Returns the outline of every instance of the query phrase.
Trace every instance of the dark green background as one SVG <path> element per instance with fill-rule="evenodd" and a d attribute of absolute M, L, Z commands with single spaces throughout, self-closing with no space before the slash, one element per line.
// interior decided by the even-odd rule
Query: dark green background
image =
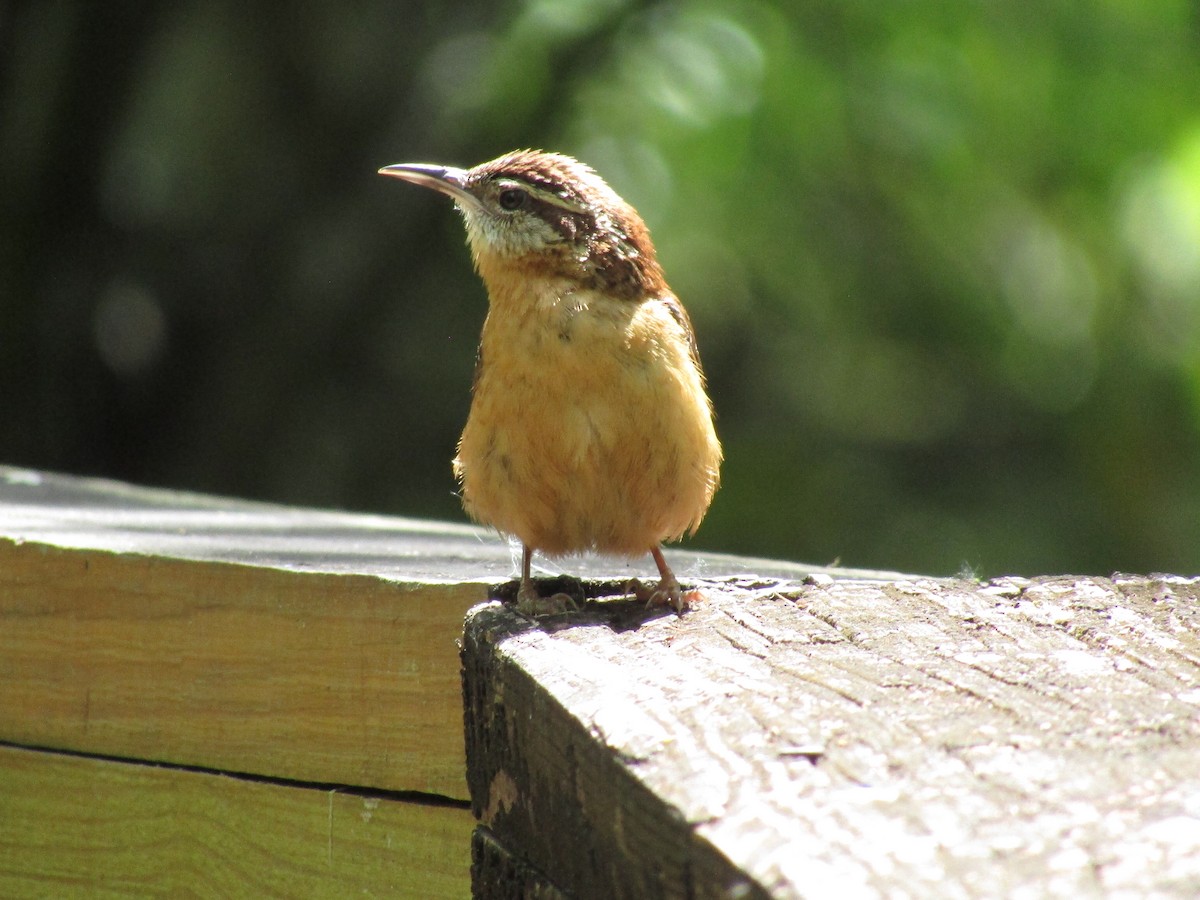
<path fill-rule="evenodd" d="M 693 547 L 933 573 L 1196 571 L 1200 563 L 1200 15 L 1194 2 L 740 2 L 639 4 L 614 1 L 413 4 L 360 0 L 290 4 L 43 2 L 0 6 L 0 461 L 280 501 L 461 519 L 448 464 L 467 408 L 475 344 L 486 306 L 455 216 L 445 199 L 374 175 L 381 164 L 418 160 L 470 165 L 523 145 L 567 151 L 592 164 L 646 217 L 668 274 L 696 323 L 727 454 L 723 487 Z"/>

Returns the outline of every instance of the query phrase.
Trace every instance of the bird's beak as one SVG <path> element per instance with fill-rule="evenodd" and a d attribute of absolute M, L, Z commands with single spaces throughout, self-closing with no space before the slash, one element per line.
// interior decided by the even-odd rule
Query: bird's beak
<path fill-rule="evenodd" d="M 433 189 L 449 196 L 462 205 L 480 208 L 480 202 L 467 188 L 467 170 L 430 164 L 396 164 L 386 166 L 378 170 L 378 174 L 398 178 L 411 183 Z"/>

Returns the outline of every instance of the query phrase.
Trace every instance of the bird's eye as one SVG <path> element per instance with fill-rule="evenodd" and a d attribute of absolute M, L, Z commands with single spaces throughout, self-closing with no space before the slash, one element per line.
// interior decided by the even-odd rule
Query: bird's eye
<path fill-rule="evenodd" d="M 504 210 L 513 211 L 519 209 L 524 205 L 528 195 L 525 191 L 517 188 L 510 188 L 500 192 L 498 199 L 499 204 Z"/>

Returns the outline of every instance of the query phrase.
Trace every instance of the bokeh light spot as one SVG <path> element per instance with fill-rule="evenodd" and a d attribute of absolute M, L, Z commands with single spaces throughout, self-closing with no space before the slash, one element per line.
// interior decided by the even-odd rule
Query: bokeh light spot
<path fill-rule="evenodd" d="M 159 361 L 165 352 L 167 340 L 167 325 L 165 316 L 157 299 L 144 287 L 136 284 L 117 283 L 110 286 L 96 306 L 93 317 L 93 333 L 97 351 L 104 364 L 119 377 L 131 377 L 139 375 Z"/>

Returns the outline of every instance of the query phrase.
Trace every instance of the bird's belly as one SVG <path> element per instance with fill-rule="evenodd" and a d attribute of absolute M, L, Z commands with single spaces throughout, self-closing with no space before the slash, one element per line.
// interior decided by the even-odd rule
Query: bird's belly
<path fill-rule="evenodd" d="M 597 347 L 587 354 L 549 334 L 538 352 L 508 359 L 487 353 L 454 466 L 462 482 L 464 506 L 473 518 L 519 538 L 524 544 L 550 554 L 567 554 L 591 550 L 633 556 L 695 528 L 711 500 L 720 454 L 700 376 L 691 364 Z"/>

